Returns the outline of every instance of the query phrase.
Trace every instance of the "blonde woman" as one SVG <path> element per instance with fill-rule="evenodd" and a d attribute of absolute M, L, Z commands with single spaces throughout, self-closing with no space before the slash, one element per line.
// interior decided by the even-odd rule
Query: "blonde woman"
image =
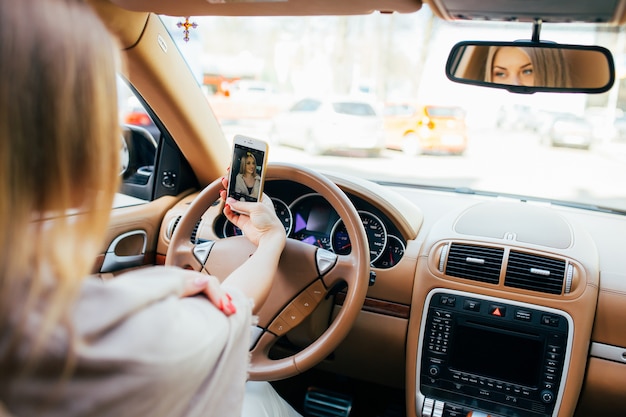
<path fill-rule="evenodd" d="M 254 305 L 261 306 L 268 293 L 285 240 L 284 229 L 276 217 L 269 197 L 262 204 L 228 200 L 223 213 L 258 247 L 254 255 L 220 285 L 216 278 L 177 268 L 153 267 L 105 282 L 87 276 L 102 246 L 118 181 L 119 139 L 115 74 L 119 65 L 116 47 L 103 25 L 84 2 L 77 0 L 24 0 L 0 2 L 0 195 L 0 408 L 15 416 L 212 416 L 267 415 L 293 416 L 298 414 L 272 390 L 268 382 L 251 385 L 250 394 L 245 395 L 250 328 Z M 207 297 L 188 297 L 200 293 Z"/>
<path fill-rule="evenodd" d="M 488 54 L 485 73 L 485 81 L 501 84 L 527 86 L 567 88 L 571 86 L 570 72 L 562 51 L 557 48 L 504 46 L 506 47 L 491 47 Z"/>
<path fill-rule="evenodd" d="M 235 192 L 242 196 L 244 200 L 248 197 L 256 197 L 259 195 L 261 178 L 257 172 L 257 162 L 255 157 L 251 152 L 247 152 L 240 160 L 240 165 L 239 172 L 236 177 L 235 188 Z"/>

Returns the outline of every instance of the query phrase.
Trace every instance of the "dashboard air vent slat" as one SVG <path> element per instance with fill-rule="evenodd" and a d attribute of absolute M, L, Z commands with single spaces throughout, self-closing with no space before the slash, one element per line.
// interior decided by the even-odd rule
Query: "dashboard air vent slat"
<path fill-rule="evenodd" d="M 178 216 L 177 218 L 170 221 L 166 234 L 167 239 L 170 240 L 173 235 L 176 228 L 181 219 L 181 216 Z M 190 240 L 191 243 L 195 244 L 199 243 L 197 237 L 197 233 L 202 219 L 201 217 L 195 225 L 191 233 Z"/>
<path fill-rule="evenodd" d="M 198 243 L 197 238 L 197 234 L 202 218 L 200 218 L 195 225 L 190 237 L 190 241 L 195 244 L 197 244 Z"/>
<path fill-rule="evenodd" d="M 174 219 L 173 219 L 169 222 L 166 234 L 167 239 L 170 240 L 182 216 L 178 216 Z"/>
<path fill-rule="evenodd" d="M 494 248 L 481 246 L 452 243 L 450 247 L 447 261 L 445 269 L 445 274 L 451 276 L 483 282 L 497 284 L 499 280 L 504 250 L 500 248 Z"/>
<path fill-rule="evenodd" d="M 566 266 L 566 262 L 562 260 L 514 251 L 511 250 L 505 277 L 505 286 L 554 294 L 561 294 L 562 292 Z"/>

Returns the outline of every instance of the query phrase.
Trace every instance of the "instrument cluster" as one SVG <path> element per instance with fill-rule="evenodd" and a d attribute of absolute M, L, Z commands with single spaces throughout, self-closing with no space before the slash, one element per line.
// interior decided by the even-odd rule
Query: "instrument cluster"
<path fill-rule="evenodd" d="M 320 195 L 298 184 L 285 181 L 267 182 L 265 192 L 272 200 L 278 217 L 283 224 L 288 237 L 325 249 L 340 255 L 348 255 L 351 251 L 351 243 L 344 223 L 330 203 Z M 349 196 L 355 205 L 364 227 L 368 239 L 371 265 L 377 268 L 389 268 L 398 263 L 404 254 L 405 248 L 405 243 L 396 227 L 382 212 L 372 205 L 353 196 Z M 224 218 L 217 225 L 216 234 L 221 237 L 229 237 L 243 234 L 240 230 Z"/>

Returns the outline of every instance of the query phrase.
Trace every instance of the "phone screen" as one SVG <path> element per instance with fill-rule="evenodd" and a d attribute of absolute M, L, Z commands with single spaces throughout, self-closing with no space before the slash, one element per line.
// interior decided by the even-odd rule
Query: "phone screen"
<path fill-rule="evenodd" d="M 231 169 L 228 195 L 233 198 L 242 201 L 254 202 L 258 201 L 262 192 L 263 185 L 265 154 L 264 150 L 251 147 L 235 142 L 234 146 L 233 159 L 231 163 Z"/>

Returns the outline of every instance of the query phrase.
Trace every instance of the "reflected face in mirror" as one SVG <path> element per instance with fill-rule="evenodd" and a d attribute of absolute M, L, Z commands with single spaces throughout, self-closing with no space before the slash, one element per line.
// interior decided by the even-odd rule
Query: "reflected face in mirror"
<path fill-rule="evenodd" d="M 534 86 L 534 67 L 530 57 L 522 48 L 516 47 L 501 47 L 495 52 L 492 63 L 491 72 L 491 80 L 496 83 L 500 84 L 530 86 Z"/>
<path fill-rule="evenodd" d="M 523 47 L 517 46 L 502 46 L 489 48 L 485 70 L 485 81 L 497 84 L 504 84 L 513 86 L 538 87 L 568 88 L 571 80 L 569 66 L 561 49 L 555 48 Z"/>
<path fill-rule="evenodd" d="M 564 45 L 548 42 L 542 43 L 527 41 L 499 42 L 480 41 L 466 41 L 455 44 L 446 63 L 446 75 L 452 81 L 489 87 L 501 88 L 517 93 L 532 93 L 538 91 L 601 93 L 607 91 L 613 85 L 615 78 L 615 65 L 610 51 L 604 47 L 577 45 Z"/>

